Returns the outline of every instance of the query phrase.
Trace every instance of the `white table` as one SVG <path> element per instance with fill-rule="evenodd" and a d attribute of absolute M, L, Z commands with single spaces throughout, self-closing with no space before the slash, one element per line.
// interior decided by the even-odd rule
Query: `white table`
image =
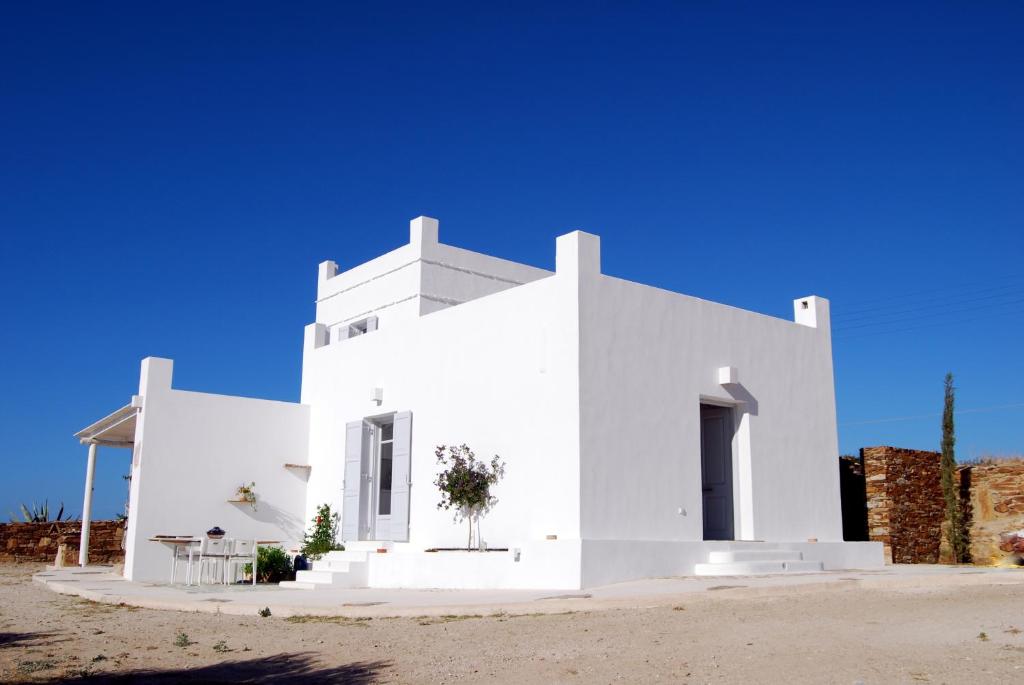
<path fill-rule="evenodd" d="M 194 551 L 201 541 L 200 539 L 188 536 L 175 536 L 159 535 L 148 539 L 152 542 L 159 542 L 170 547 L 172 552 L 172 557 L 170 582 L 173 586 L 175 580 L 177 559 L 178 561 L 178 550 L 182 547 L 187 547 L 188 555 L 185 585 L 190 585 Z"/>

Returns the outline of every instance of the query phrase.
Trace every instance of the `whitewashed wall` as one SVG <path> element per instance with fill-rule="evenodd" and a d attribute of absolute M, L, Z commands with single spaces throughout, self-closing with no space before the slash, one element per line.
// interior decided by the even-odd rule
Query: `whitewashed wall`
<path fill-rule="evenodd" d="M 427 241 L 431 264 L 424 274 L 423 292 L 467 302 L 412 319 L 381 316 L 378 331 L 316 348 L 308 334 L 303 367 L 302 402 L 311 406 L 310 485 L 306 504 L 307 514 L 326 501 L 340 510 L 343 478 L 344 428 L 347 422 L 398 411 L 412 411 L 411 518 L 409 548 L 465 545 L 466 526 L 453 523 L 451 514 L 436 509 L 440 496 L 433 482 L 438 470 L 433 449 L 440 443 L 467 443 L 485 460 L 498 453 L 507 464 L 507 475 L 494 491 L 500 503 L 483 521 L 483 536 L 490 546 L 513 546 L 524 540 L 556 535 L 561 539 L 576 539 L 579 532 L 579 493 L 577 393 L 578 369 L 575 284 L 546 272 Z M 373 387 L 383 388 L 383 403 L 379 406 L 370 399 Z M 397 282 L 382 302 L 403 298 Z M 515 279 L 532 281 L 513 288 Z"/>
<path fill-rule="evenodd" d="M 282 540 L 288 547 L 300 540 L 305 521 L 304 512 L 306 473 L 283 468 L 284 463 L 306 463 L 308 452 L 309 408 L 298 404 L 176 390 L 171 388 L 172 360 L 149 358 L 143 361 L 140 385 L 143 407 L 137 427 L 133 457 L 129 523 L 127 536 L 125 575 L 132 580 L 168 580 L 170 549 L 147 539 L 157 534 L 198 536 L 217 524 L 231 537 Z M 228 503 L 239 484 L 255 481 L 258 500 L 256 510 L 245 504 Z"/>
<path fill-rule="evenodd" d="M 592 257 L 580 275 L 582 464 L 582 538 L 598 540 L 702 540 L 702 509 L 699 406 L 702 400 L 735 406 L 738 435 L 733 445 L 736 539 L 779 541 L 842 541 L 837 459 L 837 446 L 828 303 L 820 298 L 805 298 L 809 307 L 799 315 L 817 328 L 601 275 L 598 238 L 586 235 Z M 738 368 L 739 385 L 720 386 L 716 370 L 727 365 Z"/>

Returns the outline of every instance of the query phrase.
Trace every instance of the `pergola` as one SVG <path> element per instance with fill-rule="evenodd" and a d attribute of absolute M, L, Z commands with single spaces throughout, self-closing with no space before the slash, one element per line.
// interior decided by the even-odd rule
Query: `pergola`
<path fill-rule="evenodd" d="M 141 407 L 141 397 L 133 396 L 131 403 L 115 411 L 85 428 L 75 434 L 81 443 L 88 445 L 88 457 L 83 508 L 79 560 L 80 566 L 86 566 L 88 562 L 89 539 L 91 520 L 91 508 L 97 450 L 99 446 L 130 449 L 134 447 L 137 420 Z"/>

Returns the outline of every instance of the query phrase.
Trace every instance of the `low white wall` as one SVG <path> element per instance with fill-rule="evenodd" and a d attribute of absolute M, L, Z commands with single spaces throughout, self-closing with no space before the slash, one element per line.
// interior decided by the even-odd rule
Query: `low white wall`
<path fill-rule="evenodd" d="M 778 547 L 801 551 L 806 559 L 823 562 L 825 570 L 867 570 L 883 568 L 885 564 L 884 548 L 881 542 L 805 543 L 780 543 Z"/>
<path fill-rule="evenodd" d="M 702 541 L 686 542 L 619 540 L 582 540 L 582 587 L 591 587 L 646 578 L 684 576 L 693 575 L 695 564 L 707 562 L 709 553 L 716 550 L 757 549 L 765 547 L 763 542 Z M 878 569 L 884 567 L 883 544 L 875 542 L 825 542 L 821 543 L 771 543 L 772 547 L 802 551 L 805 560 L 823 562 L 825 570 Z"/>
<path fill-rule="evenodd" d="M 369 556 L 368 586 L 376 588 L 498 589 L 549 589 L 556 590 L 579 589 L 581 585 L 580 567 L 581 557 L 580 540 L 531 542 L 519 548 L 519 561 L 514 548 L 504 552 L 422 552 L 375 554 Z"/>
<path fill-rule="evenodd" d="M 147 540 L 155 535 L 200 535 L 217 524 L 232 538 L 282 540 L 287 547 L 295 544 L 303 532 L 306 471 L 284 469 L 283 463 L 306 463 L 308 454 L 309 408 L 298 404 L 175 390 L 171 389 L 172 361 L 150 357 L 144 360 L 140 391 L 144 404 L 136 430 L 126 551 L 125 576 L 136 581 L 168 581 L 171 553 L 167 546 Z M 255 510 L 247 504 L 229 503 L 240 484 L 255 481 L 258 498 Z"/>

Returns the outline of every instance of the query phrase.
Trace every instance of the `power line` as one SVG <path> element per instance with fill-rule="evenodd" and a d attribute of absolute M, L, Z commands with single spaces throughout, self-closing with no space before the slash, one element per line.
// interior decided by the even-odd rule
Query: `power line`
<path fill-rule="evenodd" d="M 1016 304 L 1024 303 L 1024 296 L 1016 299 L 1000 302 L 993 302 L 969 306 L 960 306 L 934 312 L 923 312 L 917 315 L 903 316 L 875 321 L 866 321 L 834 328 L 834 332 L 839 332 L 873 326 L 889 324 L 898 324 L 909 321 L 947 316 L 953 314 L 984 311 Z"/>
<path fill-rule="evenodd" d="M 969 316 L 948 320 L 940 320 L 926 324 L 921 324 L 898 329 L 884 329 L 880 331 L 858 331 L 833 338 L 834 341 L 840 341 L 867 336 L 873 336 L 880 337 L 892 335 L 896 333 L 906 333 L 910 331 L 918 331 L 939 326 L 954 326 L 958 324 L 966 324 L 978 320 L 991 317 L 992 313 L 986 313 L 975 316 Z M 1024 314 L 1024 308 L 1011 311 L 998 312 L 1003 316 L 1012 316 L 1016 314 Z M 890 324 L 897 324 L 900 322 L 890 322 Z M 878 326 L 885 326 L 883 323 Z"/>
<path fill-rule="evenodd" d="M 893 303 L 894 299 L 899 299 L 901 303 L 911 302 L 923 296 L 934 298 L 947 294 L 952 295 L 960 295 L 973 292 L 982 293 L 995 289 L 1012 287 L 1024 285 L 1024 279 L 1019 273 L 1011 276 L 991 277 L 970 281 L 918 290 L 906 291 L 896 295 L 891 294 L 877 297 L 853 301 L 850 307 L 842 307 L 840 312 L 851 314 L 877 309 L 879 302 L 882 306 Z"/>
<path fill-rule="evenodd" d="M 869 425 L 941 417 L 942 412 L 910 416 L 894 417 L 839 423 L 839 427 L 850 426 Z M 1013 409 L 1024 408 L 1024 403 L 1013 403 L 1009 404 L 978 408 L 962 409 L 955 410 L 956 415 L 966 414 L 983 413 Z"/>
<path fill-rule="evenodd" d="M 1015 285 L 1013 286 L 1004 286 L 997 289 L 1005 292 L 995 292 L 988 294 L 963 294 L 957 298 L 927 302 L 908 306 L 907 302 L 901 301 L 898 308 L 892 307 L 882 307 L 850 316 L 847 312 L 837 312 L 833 319 L 845 324 L 873 318 L 894 316 L 904 312 L 909 313 L 925 310 L 978 302 L 1020 295 L 1024 294 L 1024 290 Z"/>

